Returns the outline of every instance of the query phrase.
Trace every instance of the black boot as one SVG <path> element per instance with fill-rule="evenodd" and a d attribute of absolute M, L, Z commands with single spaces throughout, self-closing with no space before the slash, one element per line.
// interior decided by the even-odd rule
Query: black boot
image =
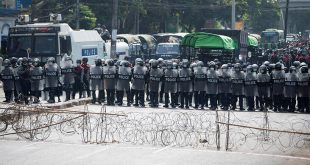
<path fill-rule="evenodd" d="M 99 90 L 98 101 L 99 105 L 100 104 L 105 101 L 104 100 L 104 98 L 103 100 L 104 94 L 104 90 Z"/>
<path fill-rule="evenodd" d="M 115 103 L 115 90 L 114 89 L 110 91 L 110 102 L 113 107 L 115 105 L 114 101 Z"/>
<path fill-rule="evenodd" d="M 169 107 L 168 103 L 169 105 L 169 94 L 167 93 L 163 94 L 165 95 L 165 105 L 162 107 L 168 108 Z"/>
<path fill-rule="evenodd" d="M 92 97 L 92 104 L 95 104 L 96 102 L 96 91 L 91 91 Z"/>
<path fill-rule="evenodd" d="M 127 92 L 126 90 L 127 98 L 127 106 L 131 106 L 131 102 L 132 103 L 130 99 L 131 97 L 131 93 L 129 89 Z M 124 91 L 121 91 L 121 94 L 120 92 L 121 96 L 120 97 L 123 104 Z"/>
<path fill-rule="evenodd" d="M 50 88 L 49 93 L 49 98 L 48 103 L 55 103 L 55 89 L 54 88 Z"/>
<path fill-rule="evenodd" d="M 70 99 L 70 90 L 66 90 L 65 95 L 66 93 L 66 97 L 65 101 L 69 101 Z"/>

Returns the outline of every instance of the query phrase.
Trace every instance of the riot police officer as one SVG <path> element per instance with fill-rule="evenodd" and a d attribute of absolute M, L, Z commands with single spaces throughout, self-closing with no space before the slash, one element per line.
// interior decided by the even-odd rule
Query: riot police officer
<path fill-rule="evenodd" d="M 4 68 L 3 63 L 3 59 L 4 58 L 0 57 L 0 74 L 1 72 Z"/>
<path fill-rule="evenodd" d="M 145 66 L 147 70 L 145 84 L 146 88 L 145 86 L 146 90 L 146 101 L 150 101 L 150 96 L 149 83 L 150 79 L 149 81 L 150 74 L 149 76 L 150 67 L 151 67 L 150 65 L 152 64 L 150 64 L 152 60 L 153 59 L 149 60 L 147 60 L 149 59 L 145 60 Z"/>
<path fill-rule="evenodd" d="M 165 103 L 164 107 L 167 108 L 169 107 L 169 95 L 170 93 L 171 103 L 172 109 L 173 107 L 174 109 L 177 103 L 177 99 L 176 94 L 178 90 L 177 87 L 178 71 L 175 69 L 173 69 L 173 65 L 172 61 L 167 61 L 166 66 L 167 64 L 167 67 L 164 73 L 164 83 L 165 83 L 164 87 L 165 99 Z"/>
<path fill-rule="evenodd" d="M 258 94 L 260 102 L 260 110 L 263 111 L 265 107 L 266 109 L 264 110 L 267 110 L 267 106 L 266 104 L 267 102 L 266 98 L 270 97 L 270 83 L 271 79 L 269 74 L 268 71 L 267 66 L 263 65 L 261 65 L 259 69 L 259 74 L 258 72 L 257 78 Z"/>
<path fill-rule="evenodd" d="M 127 61 L 122 61 L 118 70 L 117 78 L 116 93 L 117 103 L 120 107 L 123 103 L 124 91 L 126 91 L 127 99 L 127 106 L 130 106 L 131 104 L 131 98 L 130 87 L 131 73 L 130 63 Z"/>
<path fill-rule="evenodd" d="M 204 63 L 202 61 L 198 61 L 200 62 L 197 62 L 197 67 L 194 68 L 194 91 L 195 109 L 197 109 L 200 105 L 200 109 L 204 109 L 205 102 L 206 86 L 207 75 L 206 70 L 202 67 L 204 67 Z"/>
<path fill-rule="evenodd" d="M 30 66 L 28 60 L 25 56 L 22 60 L 22 64 L 18 67 L 17 72 L 18 75 L 22 83 L 21 84 L 21 93 L 22 93 L 25 104 L 28 104 L 29 102 L 28 98 L 30 95 L 31 84 L 30 81 Z"/>
<path fill-rule="evenodd" d="M 135 101 L 134 106 L 139 106 L 143 107 L 145 106 L 144 101 L 145 79 L 146 81 L 147 70 L 144 66 L 142 59 L 138 58 L 135 61 L 135 65 L 132 72 L 132 93 L 135 98 Z"/>
<path fill-rule="evenodd" d="M 259 109 L 260 108 L 259 105 L 259 98 L 257 92 L 257 86 L 256 84 L 256 89 L 255 104 L 255 109 Z M 256 79 L 257 79 L 258 70 L 259 68 L 257 64 L 253 64 L 252 66 L 253 70 L 253 74 L 255 75 Z"/>
<path fill-rule="evenodd" d="M 272 90 L 274 105 L 274 111 L 281 111 L 281 106 L 283 102 L 283 90 L 285 79 L 285 73 L 283 72 L 281 62 L 280 64 L 279 62 L 275 64 L 275 69 L 272 73 Z"/>
<path fill-rule="evenodd" d="M 88 76 L 90 80 L 89 86 L 90 84 L 90 89 L 92 97 L 92 102 L 94 105 L 97 101 L 100 104 L 101 104 L 101 99 L 102 93 L 104 89 L 103 84 L 103 72 L 102 63 L 101 59 L 96 59 L 95 62 L 95 66 L 90 67 L 89 76 Z M 96 90 L 99 90 L 98 97 L 98 101 L 96 95 Z M 85 75 L 84 78 L 87 77 Z"/>
<path fill-rule="evenodd" d="M 10 61 L 9 59 L 5 59 L 3 62 L 4 69 L 2 70 L 0 75 L 0 79 L 3 83 L 3 88 L 5 96 L 5 98 L 4 102 L 9 103 L 10 103 L 12 99 L 12 95 L 14 90 L 14 70 L 10 65 Z"/>
<path fill-rule="evenodd" d="M 244 86 L 244 73 L 242 67 L 240 63 L 236 63 L 233 68 L 232 71 L 232 100 L 231 105 L 232 103 L 232 110 L 235 110 L 236 107 L 237 99 L 239 100 L 239 104 L 241 112 L 243 109 L 244 111 L 243 104 Z"/>
<path fill-rule="evenodd" d="M 223 109 L 224 110 L 228 110 L 229 108 L 231 97 L 231 75 L 229 73 L 228 66 L 227 64 L 223 64 L 221 68 L 220 74 L 219 77 L 219 83 L 218 88 L 220 96 L 221 102 Z"/>
<path fill-rule="evenodd" d="M 184 108 L 184 104 L 186 109 L 189 109 L 190 93 L 191 91 L 192 93 L 192 73 L 190 68 L 189 67 L 189 63 L 187 59 L 183 59 L 182 64 L 181 62 L 182 67 L 179 71 L 179 86 L 180 100 L 181 98 L 180 104 L 181 102 L 180 108 Z"/>
<path fill-rule="evenodd" d="M 84 73 L 83 68 L 81 66 L 81 60 L 76 60 L 76 65 L 73 70 L 74 74 L 74 82 L 73 87 L 72 98 L 75 99 L 75 96 L 78 91 L 79 95 L 79 99 L 80 98 L 82 97 L 83 87 L 84 89 L 83 84 L 83 79 L 84 75 L 83 75 Z"/>
<path fill-rule="evenodd" d="M 82 79 L 84 88 L 85 91 L 86 89 L 87 97 L 90 97 L 90 79 L 89 77 L 90 73 L 89 75 L 90 69 L 90 65 L 88 63 L 88 58 L 84 58 L 86 57 L 82 58 L 82 62 L 81 66 L 83 69 Z"/>
<path fill-rule="evenodd" d="M 247 66 L 246 71 L 244 82 L 244 91 L 246 99 L 246 101 L 248 108 L 247 110 L 250 111 L 254 111 L 254 97 L 257 96 L 257 85 L 256 83 L 257 79 L 256 70 L 255 72 L 252 65 L 248 65 L 250 66 Z"/>
<path fill-rule="evenodd" d="M 211 61 L 209 64 L 209 68 L 207 72 L 207 79 L 206 88 L 206 92 L 210 99 L 211 109 L 212 110 L 216 110 L 217 108 L 217 103 L 218 85 L 218 75 L 216 71 L 217 67 L 215 63 L 216 62 Z"/>
<path fill-rule="evenodd" d="M 151 66 L 151 68 L 149 74 L 150 75 L 149 82 L 150 100 L 151 107 L 158 107 L 158 100 L 159 92 L 161 84 L 161 81 L 163 77 L 163 73 L 162 69 L 158 68 L 158 61 L 156 60 L 152 60 L 150 64 Z"/>
<path fill-rule="evenodd" d="M 114 65 L 114 61 L 112 60 L 108 60 L 107 62 L 107 66 L 103 67 L 104 88 L 105 88 L 107 95 L 107 105 L 114 105 L 115 97 L 115 87 L 117 80 L 116 81 L 116 76 L 117 72 L 116 71 L 116 67 Z"/>
<path fill-rule="evenodd" d="M 18 97 L 21 92 L 21 83 L 19 75 L 17 74 L 18 66 L 19 68 L 18 59 L 16 57 L 12 57 L 11 62 L 12 67 L 14 70 L 14 100 L 17 104 L 19 102 L 19 98 Z"/>
<path fill-rule="evenodd" d="M 285 78 L 284 93 L 285 100 L 287 107 L 284 108 L 287 109 L 288 107 L 289 112 L 294 112 L 295 110 L 296 101 L 297 89 L 298 76 L 296 70 L 297 69 L 293 66 L 291 66 L 289 70 L 289 73 L 287 73 Z"/>
<path fill-rule="evenodd" d="M 306 113 L 310 113 L 309 104 L 309 82 L 310 82 L 308 70 L 308 66 L 304 65 L 300 67 L 300 72 L 298 76 L 298 87 L 299 107 L 298 107 L 300 112 L 302 112 L 306 111 Z"/>
<path fill-rule="evenodd" d="M 164 91 L 164 83 L 166 82 L 162 81 L 161 84 L 161 86 L 159 96 L 159 102 L 162 103 L 163 103 Z M 166 67 L 165 61 L 161 58 L 159 58 L 158 61 L 158 68 L 162 69 L 163 73 L 165 71 Z"/>
<path fill-rule="evenodd" d="M 40 101 L 41 93 L 44 88 L 43 84 L 44 76 L 44 70 L 40 65 L 40 60 L 37 58 L 35 58 L 33 62 L 33 66 L 30 69 L 30 74 L 31 90 L 32 96 L 34 96 L 35 97 L 33 103 L 39 103 Z"/>
<path fill-rule="evenodd" d="M 61 71 L 59 67 L 55 62 L 55 58 L 51 57 L 49 59 L 48 57 L 47 63 L 45 67 L 45 83 L 46 87 L 48 90 L 49 94 L 49 98 L 48 103 L 55 103 L 55 98 L 59 81 L 59 78 L 61 74 Z"/>
<path fill-rule="evenodd" d="M 63 76 L 63 87 L 65 91 L 66 95 L 66 97 L 65 101 L 69 101 L 71 96 L 73 92 L 72 92 L 75 79 L 73 62 L 71 58 L 70 57 L 66 57 L 64 64 L 64 66 L 61 70 L 61 72 Z"/>

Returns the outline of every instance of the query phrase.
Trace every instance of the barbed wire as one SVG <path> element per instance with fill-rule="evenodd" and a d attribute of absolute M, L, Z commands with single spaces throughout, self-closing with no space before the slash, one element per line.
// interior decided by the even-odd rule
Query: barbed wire
<path fill-rule="evenodd" d="M 310 133 L 305 131 L 310 129 L 310 120 L 297 118 L 292 120 L 276 121 L 266 120 L 267 113 L 258 113 L 249 119 L 240 119 L 235 112 L 206 111 L 202 112 L 189 111 L 189 112 L 178 111 L 164 112 L 121 112 L 117 111 L 107 113 L 105 106 L 102 106 L 100 112 L 93 112 L 89 110 L 87 105 L 85 105 L 83 111 L 68 110 L 64 109 L 56 110 L 41 106 L 33 107 L 29 106 L 25 107 L 18 105 L 7 105 L 7 107 L 0 107 L 0 137 L 16 136 L 33 141 L 44 141 L 51 137 L 52 133 L 57 133 L 61 138 L 79 135 L 82 142 L 99 144 L 106 143 L 119 143 L 146 144 L 158 146 L 165 146 L 172 145 L 178 147 L 186 147 L 215 149 L 238 150 L 261 150 L 265 151 L 274 150 L 278 150 L 284 152 L 295 149 L 310 148 Z M 286 127 L 286 131 L 281 129 Z"/>

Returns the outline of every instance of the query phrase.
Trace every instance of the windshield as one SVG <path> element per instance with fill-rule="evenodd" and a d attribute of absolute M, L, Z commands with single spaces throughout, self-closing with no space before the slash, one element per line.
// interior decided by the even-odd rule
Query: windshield
<path fill-rule="evenodd" d="M 10 40 L 9 54 L 10 53 L 11 53 L 15 55 L 16 56 L 26 56 L 27 52 L 27 49 L 31 48 L 31 45 L 32 41 L 31 36 L 12 36 Z"/>
<path fill-rule="evenodd" d="M 57 47 L 56 36 L 35 36 L 34 51 L 34 53 L 53 54 L 57 54 Z"/>
<path fill-rule="evenodd" d="M 275 43 L 279 42 L 279 35 L 275 32 L 264 32 L 266 33 L 262 33 L 262 36 L 261 41 L 264 43 Z"/>
<path fill-rule="evenodd" d="M 162 45 L 158 45 L 156 52 L 156 54 L 179 54 L 179 45 L 177 44 L 160 44 Z"/>
<path fill-rule="evenodd" d="M 140 55 L 141 47 L 141 45 L 139 44 L 130 44 L 129 47 L 129 54 L 132 55 Z"/>
<path fill-rule="evenodd" d="M 287 36 L 286 39 L 288 41 L 294 41 L 296 39 L 292 36 Z"/>

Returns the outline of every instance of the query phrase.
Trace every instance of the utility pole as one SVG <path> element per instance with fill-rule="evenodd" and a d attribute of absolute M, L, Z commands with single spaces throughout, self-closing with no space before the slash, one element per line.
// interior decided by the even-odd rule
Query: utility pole
<path fill-rule="evenodd" d="M 287 29 L 288 23 L 288 14 L 289 10 L 287 9 L 289 9 L 289 5 L 290 1 L 288 0 L 286 1 L 286 5 L 285 20 L 284 35 L 284 39 L 286 44 Z"/>
<path fill-rule="evenodd" d="M 117 28 L 117 19 L 118 15 L 117 17 L 118 11 L 118 0 L 113 0 L 113 8 L 112 23 L 112 30 L 111 45 L 111 55 L 109 56 L 113 59 L 116 58 L 116 44 Z"/>
<path fill-rule="evenodd" d="M 235 26 L 236 18 L 235 20 L 236 16 L 236 4 L 235 0 L 232 0 L 232 20 L 231 29 L 234 30 L 235 30 Z"/>
<path fill-rule="evenodd" d="M 80 1 L 78 0 L 76 0 L 76 29 L 80 29 L 80 19 L 79 21 L 80 13 Z"/>

